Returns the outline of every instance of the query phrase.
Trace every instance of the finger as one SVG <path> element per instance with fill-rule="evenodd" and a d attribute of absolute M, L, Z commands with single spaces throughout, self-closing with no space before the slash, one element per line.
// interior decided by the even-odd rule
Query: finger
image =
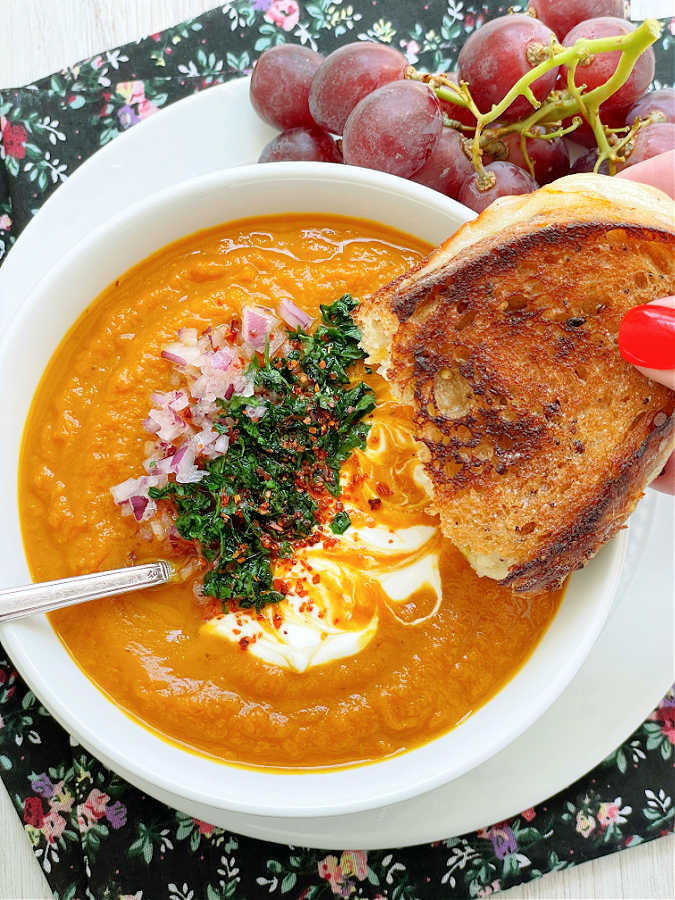
<path fill-rule="evenodd" d="M 667 319 L 646 321 L 639 313 L 647 307 L 663 307 L 675 310 L 675 297 L 671 296 L 659 299 L 640 307 L 635 307 L 624 316 L 619 329 L 619 348 L 622 355 L 628 362 L 635 364 L 639 371 L 649 379 L 675 390 L 675 368 L 656 368 L 638 364 L 651 362 L 650 355 L 662 350 L 666 357 L 675 356 L 675 317 L 671 323 Z"/>
<path fill-rule="evenodd" d="M 675 198 L 675 150 L 671 150 L 629 167 L 618 173 L 615 177 L 628 179 L 658 188 L 668 194 L 671 198 Z"/>
<path fill-rule="evenodd" d="M 675 495 L 675 454 L 672 454 L 666 464 L 660 475 L 655 480 L 650 483 L 650 487 L 666 494 Z"/>

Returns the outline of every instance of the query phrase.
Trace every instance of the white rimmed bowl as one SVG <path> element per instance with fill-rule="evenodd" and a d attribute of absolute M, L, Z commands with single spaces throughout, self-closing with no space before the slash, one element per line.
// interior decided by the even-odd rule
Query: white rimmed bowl
<path fill-rule="evenodd" d="M 215 824 L 229 825 L 228 812 L 277 817 L 311 817 L 337 815 L 380 807 L 423 793 L 470 770 L 514 740 L 559 696 L 588 654 L 609 613 L 619 577 L 624 543 L 620 538 L 604 549 L 586 569 L 572 577 L 559 612 L 531 658 L 511 682 L 482 708 L 453 731 L 409 753 L 371 765 L 339 770 L 297 774 L 280 774 L 229 766 L 188 752 L 166 742 L 125 715 L 96 688 L 77 667 L 43 616 L 0 627 L 0 638 L 24 679 L 59 722 L 99 759 L 151 795 L 179 797 L 183 809 L 198 816 L 207 807 Z M 4 586 L 29 581 L 19 526 L 16 477 L 22 430 L 34 392 L 49 357 L 80 313 L 114 278 L 160 247 L 196 230 L 241 217 L 286 212 L 322 212 L 373 219 L 437 244 L 474 215 L 458 203 L 416 184 L 368 170 L 327 164 L 287 163 L 226 170 L 181 183 L 143 201 L 101 226 L 55 266 L 23 303 L 0 348 L 0 421 L 4 438 L 0 445 L 0 506 L 5 512 L 4 540 L 0 546 L 0 569 Z"/>

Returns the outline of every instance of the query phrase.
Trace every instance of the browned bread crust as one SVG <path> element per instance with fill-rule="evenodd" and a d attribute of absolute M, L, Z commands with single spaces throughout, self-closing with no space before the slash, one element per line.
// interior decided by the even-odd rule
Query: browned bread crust
<path fill-rule="evenodd" d="M 622 527 L 650 480 L 660 471 L 675 443 L 674 395 L 623 361 L 615 343 L 620 320 L 628 308 L 675 292 L 675 228 L 672 202 L 655 190 L 604 176 L 568 176 L 532 195 L 503 199 L 431 254 L 428 260 L 363 302 L 357 312 L 364 347 L 402 400 L 414 406 L 418 437 L 433 493 L 432 510 L 439 513 L 444 533 L 462 550 L 479 574 L 495 578 L 521 592 L 556 588 L 572 570 L 579 568 Z"/>

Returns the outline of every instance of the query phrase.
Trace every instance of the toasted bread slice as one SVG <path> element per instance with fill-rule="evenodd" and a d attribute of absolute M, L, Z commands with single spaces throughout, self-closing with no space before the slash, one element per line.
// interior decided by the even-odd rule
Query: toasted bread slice
<path fill-rule="evenodd" d="M 647 485 L 660 471 L 674 446 L 674 395 L 625 362 L 616 349 L 620 318 L 630 307 L 675 293 L 675 207 L 669 198 L 652 188 L 605 176 L 579 175 L 562 179 L 530 195 L 502 198 L 433 252 L 425 262 L 362 302 L 356 313 L 366 351 L 402 401 L 414 406 L 418 439 L 432 491 L 431 511 L 439 513 L 444 533 L 462 551 L 476 571 L 525 593 L 556 588 L 572 570 L 580 568 L 622 527 Z"/>

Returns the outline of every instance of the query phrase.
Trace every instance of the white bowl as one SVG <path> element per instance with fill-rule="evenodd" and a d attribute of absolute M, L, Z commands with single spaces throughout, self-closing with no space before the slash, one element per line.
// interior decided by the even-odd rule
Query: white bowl
<path fill-rule="evenodd" d="M 125 715 L 83 675 L 43 616 L 0 626 L 0 638 L 20 673 L 45 706 L 76 739 L 107 765 L 150 794 L 180 797 L 182 809 L 197 815 L 204 807 L 218 812 L 216 824 L 228 826 L 228 812 L 289 818 L 327 816 L 377 808 L 423 793 L 470 770 L 514 740 L 559 696 L 588 654 L 608 615 L 618 582 L 624 543 L 620 538 L 604 549 L 584 571 L 573 575 L 557 615 L 527 664 L 493 699 L 454 730 L 424 746 L 397 757 L 366 766 L 314 773 L 278 774 L 226 765 L 169 744 Z M 436 244 L 474 215 L 460 204 L 417 184 L 368 170 L 320 163 L 285 163 L 237 168 L 203 176 L 162 191 L 109 221 L 75 247 L 41 282 L 23 304 L 0 348 L 0 421 L 3 437 L 0 446 L 0 505 L 5 519 L 0 554 L 0 569 L 4 586 L 29 581 L 19 526 L 16 477 L 22 431 L 31 400 L 48 359 L 79 314 L 114 278 L 154 251 L 190 232 L 241 217 L 289 212 L 323 212 L 377 220 Z"/>

